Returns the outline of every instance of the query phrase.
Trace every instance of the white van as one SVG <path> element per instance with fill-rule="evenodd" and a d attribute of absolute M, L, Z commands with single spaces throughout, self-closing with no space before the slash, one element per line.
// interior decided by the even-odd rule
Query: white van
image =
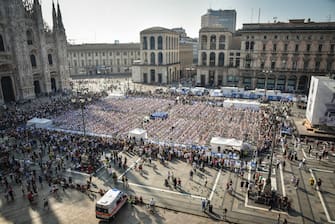
<path fill-rule="evenodd" d="M 96 206 L 96 218 L 101 219 L 110 219 L 114 217 L 115 215 L 120 209 L 127 201 L 128 197 L 127 194 L 117 189 L 109 189 L 104 195 L 101 199 L 97 201 Z"/>

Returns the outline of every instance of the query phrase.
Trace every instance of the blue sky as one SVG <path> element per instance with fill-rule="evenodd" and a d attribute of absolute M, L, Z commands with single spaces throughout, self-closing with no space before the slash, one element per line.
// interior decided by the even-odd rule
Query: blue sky
<path fill-rule="evenodd" d="M 168 28 L 179 27 L 184 27 L 189 37 L 198 37 L 201 21 L 201 15 L 205 14 L 208 8 L 217 9 L 236 9 L 237 13 L 237 28 L 241 28 L 243 23 L 257 22 L 259 8 L 261 9 L 260 22 L 271 22 L 275 16 L 278 21 L 284 22 L 291 18 L 312 18 L 310 20 L 324 22 L 329 21 L 335 21 L 335 0 L 59 0 L 60 5 L 68 39 L 77 43 L 112 43 L 118 39 L 121 43 L 130 42 L 139 42 L 139 32 L 146 28 L 154 26 L 160 26 Z M 44 20 L 52 27 L 52 0 L 41 0 L 42 4 Z"/>

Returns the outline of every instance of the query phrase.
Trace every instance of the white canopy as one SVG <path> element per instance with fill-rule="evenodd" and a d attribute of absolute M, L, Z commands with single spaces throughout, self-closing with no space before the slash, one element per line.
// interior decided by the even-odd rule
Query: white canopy
<path fill-rule="evenodd" d="M 227 148 L 230 149 L 232 149 L 231 148 L 235 150 L 240 151 L 242 147 L 242 140 L 238 140 L 233 138 L 214 137 L 213 137 L 210 142 L 211 148 L 212 148 L 212 152 L 218 152 L 218 147 L 220 147 L 222 153 L 222 151 Z"/>
<path fill-rule="evenodd" d="M 249 108 L 254 110 L 258 110 L 260 107 L 260 103 L 256 101 L 244 100 L 232 100 L 228 99 L 224 101 L 223 104 L 225 107 L 229 107 L 234 106 L 236 108 L 243 108 L 241 109 Z"/>
<path fill-rule="evenodd" d="M 30 119 L 32 120 L 27 121 L 27 126 L 33 126 L 37 128 L 46 128 L 52 126 L 52 120 L 41 118 L 35 118 L 37 117 Z"/>
<path fill-rule="evenodd" d="M 129 137 L 135 137 L 136 140 L 140 140 L 142 137 L 143 141 L 145 139 L 147 139 L 147 131 L 143 129 L 137 128 L 135 129 L 134 129 L 130 131 L 129 132 Z"/>

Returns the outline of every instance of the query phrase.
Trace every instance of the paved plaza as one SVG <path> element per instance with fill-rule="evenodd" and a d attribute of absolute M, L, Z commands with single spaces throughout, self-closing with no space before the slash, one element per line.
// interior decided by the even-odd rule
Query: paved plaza
<path fill-rule="evenodd" d="M 51 193 L 47 182 L 43 179 L 42 184 L 37 184 L 38 195 L 36 201 L 31 205 L 27 199 L 27 194 L 23 195 L 21 186 L 8 174 L 7 179 L 14 192 L 14 200 L 6 199 L 5 185 L 1 183 L 0 190 L 2 196 L 0 202 L 0 223 L 105 223 L 95 218 L 95 202 L 102 196 L 98 193 L 100 189 L 107 190 L 111 188 L 118 188 L 133 196 L 142 197 L 145 204 L 152 198 L 156 199 L 157 213 L 151 214 L 145 205 L 126 205 L 111 223 L 181 223 L 186 221 L 196 223 L 283 223 L 284 219 L 291 223 L 335 223 L 334 170 L 334 158 L 332 154 L 322 158 L 315 156 L 320 154 L 321 146 L 317 149 L 317 142 L 306 143 L 287 136 L 287 142 L 286 146 L 278 139 L 274 153 L 273 166 L 269 167 L 271 158 L 265 153 L 253 159 L 260 162 L 257 169 L 250 169 L 246 166 L 241 175 L 240 170 L 226 165 L 222 169 L 206 164 L 202 170 L 198 167 L 194 169 L 193 163 L 182 157 L 174 156 L 163 163 L 156 157 L 142 156 L 137 145 L 132 151 L 127 148 L 119 150 L 117 156 L 122 161 L 127 160 L 127 166 L 123 167 L 113 157 L 114 151 L 106 147 L 101 154 L 95 154 L 102 165 L 93 175 L 90 191 L 82 192 L 72 188 L 68 188 L 63 191 L 61 185 L 57 185 L 59 190 L 57 195 Z M 260 183 L 264 183 L 268 177 L 269 169 L 272 171 L 270 176 L 273 189 L 280 195 L 288 198 L 292 208 L 288 211 L 277 207 L 270 209 L 270 205 L 256 202 L 252 196 L 248 194 L 248 189 Z M 67 179 L 71 177 L 74 184 L 85 185 L 90 178 L 89 174 L 73 169 L 72 159 L 66 159 L 66 153 L 59 152 L 56 156 L 56 161 L 64 160 L 64 165 L 56 174 Z M 19 161 L 31 160 L 31 154 L 22 153 L 17 149 L 11 151 L 11 155 Z M 11 145 L 13 140 L 25 143 L 28 138 L 11 138 L 4 134 L 0 140 L 0 144 Z M 33 162 L 28 166 L 31 171 L 35 170 L 37 176 L 42 174 L 38 162 Z M 214 208 L 211 212 L 202 210 L 202 202 L 206 198 Z M 39 152 L 44 145 L 39 142 L 39 138 L 35 135 L 36 144 L 32 148 L 32 152 Z M 311 177 L 316 180 L 323 179 L 320 189 L 310 185 L 309 181 Z M 287 151 L 296 153 L 297 159 L 290 160 L 285 153 L 285 146 Z M 43 208 L 43 198 L 49 199 L 49 210 Z M 51 154 L 43 153 L 42 161 L 47 163 Z M 172 180 L 174 177 L 181 182 L 175 186 Z M 298 185 L 292 181 L 293 177 L 300 180 Z M 306 161 L 304 166 L 299 165 L 305 156 Z M 128 183 L 122 182 L 123 177 L 127 177 Z M 115 171 L 116 179 L 110 174 Z M 164 184 L 168 178 L 168 187 Z M 310 144 L 313 150 L 308 150 Z M 193 177 L 189 175 L 193 170 Z M 226 208 L 228 213 L 223 214 Z M 231 189 L 226 186 L 231 184 Z"/>

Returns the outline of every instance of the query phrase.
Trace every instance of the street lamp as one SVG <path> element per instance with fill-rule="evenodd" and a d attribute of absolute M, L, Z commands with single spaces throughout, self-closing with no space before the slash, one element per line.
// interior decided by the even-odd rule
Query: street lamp
<path fill-rule="evenodd" d="M 276 138 L 276 134 L 278 127 L 279 124 L 281 120 L 279 116 L 278 117 L 279 113 L 278 108 L 273 108 L 272 114 L 271 115 L 269 119 L 270 125 L 271 125 L 270 130 L 272 130 L 272 141 L 271 150 L 270 161 L 268 177 L 266 180 L 266 184 L 264 190 L 266 193 L 270 193 L 271 191 L 271 177 L 272 171 L 273 157 L 275 146 Z"/>
<path fill-rule="evenodd" d="M 93 98 L 84 96 L 80 97 L 80 96 L 77 98 L 72 98 L 71 101 L 73 104 L 78 104 L 80 106 L 81 110 L 81 114 L 82 118 L 83 128 L 84 136 L 86 136 L 86 126 L 84 112 L 84 108 L 86 104 L 92 101 L 92 99 Z"/>

